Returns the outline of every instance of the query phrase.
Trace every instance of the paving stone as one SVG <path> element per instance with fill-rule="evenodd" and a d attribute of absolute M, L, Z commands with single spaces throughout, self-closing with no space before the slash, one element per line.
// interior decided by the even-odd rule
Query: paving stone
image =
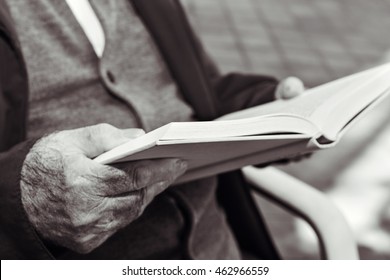
<path fill-rule="evenodd" d="M 302 65 L 321 66 L 322 66 L 323 62 L 323 61 L 314 51 L 307 47 L 303 48 L 289 47 L 284 47 L 283 50 L 283 57 L 286 61 L 288 64 L 295 63 Z"/>
<path fill-rule="evenodd" d="M 248 53 L 249 57 L 252 51 L 257 51 L 266 48 L 274 48 L 274 45 L 271 38 L 267 35 L 268 36 L 261 36 L 254 35 L 256 36 L 250 36 L 242 38 L 242 43 L 245 50 Z"/>
<path fill-rule="evenodd" d="M 294 29 L 288 28 L 290 29 L 284 28 L 273 28 L 269 30 L 271 30 L 273 35 L 279 44 L 283 46 L 288 48 L 291 47 L 305 49 L 308 47 L 307 36 L 305 36 L 305 33 Z"/>

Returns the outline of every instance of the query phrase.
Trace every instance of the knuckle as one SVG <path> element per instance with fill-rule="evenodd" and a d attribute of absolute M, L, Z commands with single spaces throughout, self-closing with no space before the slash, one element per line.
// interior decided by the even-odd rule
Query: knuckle
<path fill-rule="evenodd" d="M 131 173 L 132 179 L 132 184 L 135 189 L 141 189 L 145 187 L 148 183 L 152 175 L 152 173 L 150 169 L 146 167 L 136 167 L 135 169 L 134 167 L 132 174 Z"/>
<path fill-rule="evenodd" d="M 132 214 L 131 216 L 136 219 L 136 218 L 140 217 L 143 213 L 146 205 L 147 197 L 147 191 L 145 188 L 138 190 L 137 196 L 135 200 L 134 206 L 132 209 Z"/>
<path fill-rule="evenodd" d="M 85 186 L 86 182 L 85 178 L 81 176 L 73 176 L 73 174 L 67 174 L 67 175 L 64 179 L 64 185 L 68 186 L 69 189 L 74 190 L 80 190 Z M 71 194 L 73 197 L 73 192 Z"/>
<path fill-rule="evenodd" d="M 107 123 L 101 123 L 91 126 L 87 127 L 83 129 L 84 135 L 86 139 L 91 141 L 97 137 L 98 136 L 104 133 L 112 133 L 115 129 L 115 127 Z"/>
<path fill-rule="evenodd" d="M 96 226 L 97 227 L 102 231 L 100 232 L 106 232 L 112 230 L 114 230 L 117 226 L 118 222 L 117 215 L 115 215 L 112 211 L 111 213 L 105 214 L 104 217 L 101 218 L 99 222 Z"/>
<path fill-rule="evenodd" d="M 118 216 L 116 221 L 111 226 L 110 231 L 114 232 L 114 233 L 130 224 L 133 221 L 137 218 L 135 215 L 131 214 L 129 215 L 128 211 L 126 214 L 127 215 L 122 215 Z"/>
<path fill-rule="evenodd" d="M 83 254 L 87 254 L 94 250 L 96 248 L 88 244 L 84 243 L 76 243 L 76 245 L 74 249 L 77 253 Z"/>
<path fill-rule="evenodd" d="M 96 128 L 101 129 L 108 129 L 113 128 L 113 126 L 107 123 L 102 123 L 95 125 Z"/>
<path fill-rule="evenodd" d="M 105 242 L 115 231 L 105 231 L 98 234 L 88 234 L 80 236 L 76 241 L 75 239 L 75 244 L 73 250 L 74 250 L 81 254 L 87 254 L 91 252 Z"/>
<path fill-rule="evenodd" d="M 93 126 L 82 130 L 82 134 L 81 135 L 88 141 L 93 141 L 95 133 L 96 128 L 94 127 L 96 126 Z"/>
<path fill-rule="evenodd" d="M 103 132 L 116 131 L 117 129 L 113 126 L 107 123 L 100 123 L 95 126 L 97 130 Z"/>
<path fill-rule="evenodd" d="M 70 216 L 70 224 L 74 231 L 79 232 L 77 231 L 82 231 L 84 227 L 88 225 L 90 221 L 87 215 L 78 214 L 74 214 Z"/>
<path fill-rule="evenodd" d="M 76 235 L 76 236 L 73 242 L 73 247 L 72 249 L 81 254 L 85 254 L 89 253 L 98 247 L 105 239 L 103 239 L 101 234 L 89 233 L 83 233 Z"/>
<path fill-rule="evenodd" d="M 88 235 L 82 233 L 75 235 L 75 236 L 72 243 L 73 243 L 72 248 L 75 251 L 79 253 L 84 254 L 89 253 L 93 248 L 92 249 L 89 243 L 88 245 Z"/>

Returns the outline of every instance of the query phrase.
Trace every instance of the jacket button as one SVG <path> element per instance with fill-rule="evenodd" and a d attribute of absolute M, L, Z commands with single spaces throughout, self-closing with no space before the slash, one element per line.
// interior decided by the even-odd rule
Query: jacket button
<path fill-rule="evenodd" d="M 116 80 L 114 75 L 113 74 L 110 70 L 107 70 L 106 74 L 108 79 L 111 83 L 115 84 Z"/>

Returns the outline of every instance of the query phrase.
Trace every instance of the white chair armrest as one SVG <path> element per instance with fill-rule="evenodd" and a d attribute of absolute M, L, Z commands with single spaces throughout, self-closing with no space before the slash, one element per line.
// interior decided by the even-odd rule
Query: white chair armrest
<path fill-rule="evenodd" d="M 353 234 L 344 217 L 332 201 L 321 192 L 307 184 L 273 167 L 269 167 L 261 169 L 250 166 L 243 168 L 243 172 L 246 179 L 257 191 L 263 194 L 304 219 L 312 226 L 319 239 L 322 258 L 329 259 L 359 259 L 356 243 L 354 239 Z"/>

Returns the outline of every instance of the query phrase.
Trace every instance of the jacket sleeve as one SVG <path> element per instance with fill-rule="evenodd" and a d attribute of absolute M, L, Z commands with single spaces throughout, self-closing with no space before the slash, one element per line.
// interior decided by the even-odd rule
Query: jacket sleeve
<path fill-rule="evenodd" d="M 20 53 L 16 51 L 15 39 L 6 30 L 5 25 L 0 21 L 0 259 L 46 259 L 52 257 L 33 228 L 28 219 L 21 201 L 20 184 L 20 175 L 24 160 L 35 140 L 22 141 L 25 137 L 25 132 L 24 121 L 27 109 L 27 97 L 26 99 L 27 85 L 25 75 L 25 70 L 22 65 Z M 7 15 L 3 5 L 0 5 L 0 18 L 10 21 L 10 19 L 4 17 Z"/>
<path fill-rule="evenodd" d="M 275 91 L 278 84 L 278 80 L 272 76 L 256 74 L 232 73 L 221 75 L 217 67 L 211 58 L 207 54 L 198 37 L 194 34 L 197 49 L 203 67 L 208 76 L 215 95 L 214 101 L 215 99 L 219 114 L 222 115 L 243 109 L 263 104 L 275 100 Z"/>
<path fill-rule="evenodd" d="M 21 201 L 20 182 L 20 175 L 24 160 L 28 152 L 35 142 L 35 140 L 30 140 L 21 143 L 15 146 L 11 149 L 5 152 L 0 153 L 0 243 L 0 255 L 1 259 L 49 259 L 53 258 L 33 228 L 28 219 Z"/>

